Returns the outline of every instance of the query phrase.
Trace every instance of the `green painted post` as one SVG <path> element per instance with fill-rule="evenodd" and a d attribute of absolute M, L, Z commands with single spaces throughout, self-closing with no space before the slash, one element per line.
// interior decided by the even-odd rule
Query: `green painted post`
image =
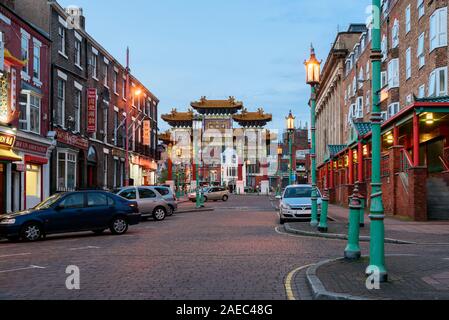
<path fill-rule="evenodd" d="M 289 131 L 289 157 L 290 155 L 289 164 L 289 185 L 293 185 L 293 146 L 292 131 Z"/>
<path fill-rule="evenodd" d="M 348 244 L 345 250 L 345 259 L 352 260 L 358 260 L 361 256 L 361 252 L 359 243 L 360 233 L 359 223 L 360 219 L 359 216 L 360 214 L 361 202 L 359 198 L 358 186 L 356 184 L 349 206 L 350 210 L 349 217 L 349 223 Z"/>
<path fill-rule="evenodd" d="M 372 173 L 370 218 L 371 222 L 370 227 L 370 233 L 371 237 L 370 246 L 370 264 L 366 271 L 366 276 L 371 276 L 374 274 L 379 277 L 380 281 L 384 282 L 388 281 L 388 276 L 385 264 L 385 243 L 384 208 L 382 198 L 381 167 L 381 127 L 382 119 L 380 106 L 381 76 L 381 62 L 382 58 L 381 43 L 381 0 L 372 0 L 373 19 L 372 32 L 372 50 L 371 54 L 372 68 L 372 108 L 373 106 L 371 119 L 372 123 Z"/>
<path fill-rule="evenodd" d="M 312 214 L 311 227 L 317 227 L 319 223 L 318 220 L 318 204 L 317 181 L 316 158 L 316 89 L 315 85 L 311 85 L 311 123 L 312 147 L 311 152 L 312 170 L 311 174 L 312 174 Z"/>
<path fill-rule="evenodd" d="M 361 196 L 360 200 L 361 200 L 360 218 L 360 228 L 364 228 L 365 226 L 365 216 L 366 200 L 364 196 Z"/>
<path fill-rule="evenodd" d="M 318 229 L 319 232 L 323 233 L 327 233 L 328 231 L 328 215 L 329 193 L 328 189 L 325 189 L 324 194 L 322 200 L 322 206 L 321 210 L 320 223 Z"/>

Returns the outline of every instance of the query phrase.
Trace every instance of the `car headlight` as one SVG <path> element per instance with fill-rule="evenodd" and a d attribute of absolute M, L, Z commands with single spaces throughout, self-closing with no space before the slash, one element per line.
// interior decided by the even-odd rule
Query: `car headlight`
<path fill-rule="evenodd" d="M 12 225 L 16 223 L 16 219 L 5 219 L 0 221 L 0 225 Z"/>
<path fill-rule="evenodd" d="M 281 205 L 282 209 L 291 210 L 291 206 L 287 204 L 283 204 Z"/>

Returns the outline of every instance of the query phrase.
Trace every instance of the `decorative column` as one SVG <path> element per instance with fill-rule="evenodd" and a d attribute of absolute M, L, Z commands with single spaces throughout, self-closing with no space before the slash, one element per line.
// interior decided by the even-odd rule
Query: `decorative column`
<path fill-rule="evenodd" d="M 363 148 L 363 143 L 359 140 L 357 152 L 358 156 L 357 155 L 358 163 L 358 167 L 357 171 L 358 175 L 357 181 L 361 204 L 360 215 L 360 227 L 364 228 L 365 224 L 365 217 L 366 199 L 365 195 L 366 191 L 366 187 L 363 193 L 360 193 L 360 191 L 364 181 L 363 173 L 364 169 Z"/>
<path fill-rule="evenodd" d="M 351 149 L 349 149 L 348 159 L 349 173 L 348 184 L 350 185 L 354 185 L 354 163 L 353 150 Z"/>
<path fill-rule="evenodd" d="M 372 181 L 371 185 L 370 232 L 371 237 L 370 246 L 370 264 L 366 271 L 366 275 L 370 276 L 374 275 L 382 282 L 388 281 L 388 276 L 385 264 L 385 244 L 384 207 L 382 197 L 381 168 L 381 128 L 382 118 L 380 104 L 381 76 L 381 61 L 383 56 L 381 49 L 381 0 L 372 0 L 373 21 L 372 34 L 372 49 L 371 53 L 372 69 L 372 115 L 371 119 L 372 123 Z"/>
<path fill-rule="evenodd" d="M 420 157 L 419 153 L 420 145 L 420 136 L 419 119 L 419 115 L 415 112 L 413 116 L 413 157 L 414 165 L 415 167 L 419 167 L 420 163 Z"/>

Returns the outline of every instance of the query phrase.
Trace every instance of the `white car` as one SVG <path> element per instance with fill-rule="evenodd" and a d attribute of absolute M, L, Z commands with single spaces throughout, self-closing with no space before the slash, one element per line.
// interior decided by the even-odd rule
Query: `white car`
<path fill-rule="evenodd" d="M 287 187 L 284 191 L 282 196 L 278 198 L 280 201 L 279 207 L 280 213 L 280 223 L 283 224 L 288 220 L 302 220 L 311 216 L 312 210 L 312 186 L 308 185 L 293 185 Z M 318 215 L 320 215 L 321 211 L 322 198 L 321 193 L 317 189 Z"/>

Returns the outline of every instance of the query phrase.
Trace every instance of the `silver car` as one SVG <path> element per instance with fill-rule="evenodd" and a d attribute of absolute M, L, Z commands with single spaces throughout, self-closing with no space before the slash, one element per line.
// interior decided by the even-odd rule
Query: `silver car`
<path fill-rule="evenodd" d="M 229 200 L 230 192 L 226 189 L 222 187 L 208 187 L 203 189 L 202 188 L 204 200 L 205 202 L 210 201 L 223 201 L 225 202 Z M 189 200 L 195 203 L 196 199 L 196 192 L 189 194 Z"/>
<path fill-rule="evenodd" d="M 280 223 L 283 224 L 288 220 L 293 220 L 307 218 L 311 216 L 312 210 L 312 186 L 308 185 L 293 185 L 287 187 L 284 191 L 282 196 L 279 198 L 280 202 L 279 208 L 280 210 Z M 320 192 L 318 189 L 318 214 L 320 214 L 322 201 Z"/>
<path fill-rule="evenodd" d="M 178 204 L 175 196 L 171 188 L 170 187 L 160 186 L 151 186 L 146 188 L 149 188 L 155 191 L 161 195 L 163 199 L 167 202 L 169 207 L 169 211 L 167 212 L 167 216 L 171 216 L 172 215 L 176 212 L 178 208 Z"/>
<path fill-rule="evenodd" d="M 143 218 L 147 220 L 151 217 L 157 221 L 161 221 L 165 219 L 170 209 L 168 204 L 159 193 L 147 187 L 126 187 L 116 192 L 116 194 L 128 200 L 136 201 Z"/>

